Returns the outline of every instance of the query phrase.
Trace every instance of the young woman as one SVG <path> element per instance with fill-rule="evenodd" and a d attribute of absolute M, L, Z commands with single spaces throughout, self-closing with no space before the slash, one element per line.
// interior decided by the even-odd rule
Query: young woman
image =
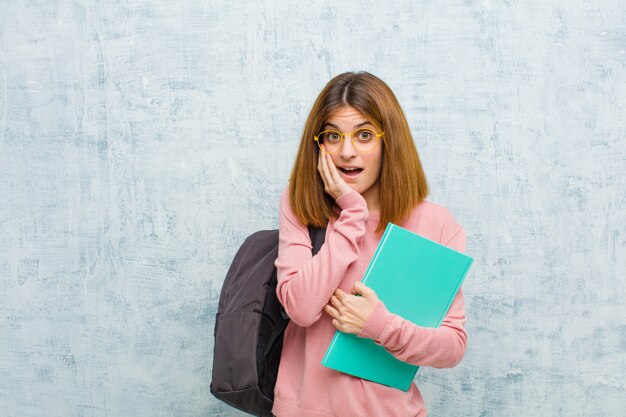
<path fill-rule="evenodd" d="M 393 92 L 382 80 L 366 72 L 339 74 L 327 84 L 315 102 L 306 122 L 289 183 L 281 195 L 279 214 L 279 251 L 275 263 L 278 275 L 277 294 L 291 320 L 286 329 L 272 412 L 278 417 L 396 417 L 423 416 L 427 414 L 422 396 L 415 383 L 406 392 L 345 374 L 322 366 L 321 361 L 336 330 L 372 339 L 400 360 L 416 365 L 446 368 L 455 366 L 463 358 L 467 341 L 463 293 L 459 290 L 441 326 L 436 329 L 418 326 L 389 311 L 373 291 L 360 282 L 389 221 L 461 252 L 465 252 L 466 234 L 446 208 L 425 200 L 429 192 L 426 179 L 404 114 Z M 325 242 L 317 255 L 313 256 L 307 224 L 326 228 Z"/>

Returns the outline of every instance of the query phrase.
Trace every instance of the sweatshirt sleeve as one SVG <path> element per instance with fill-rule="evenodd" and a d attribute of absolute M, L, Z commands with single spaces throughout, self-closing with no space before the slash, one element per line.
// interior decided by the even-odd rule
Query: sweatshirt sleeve
<path fill-rule="evenodd" d="M 321 316 L 324 308 L 335 290 L 340 284 L 348 268 L 359 256 L 358 240 L 365 234 L 368 213 L 366 201 L 361 194 L 353 190 L 336 199 L 336 203 L 342 210 L 339 217 L 334 224 L 333 231 L 327 234 L 325 241 L 316 255 L 312 256 L 312 245 L 307 226 L 302 224 L 290 209 L 288 187 L 281 196 L 279 214 L 279 241 L 278 254 L 275 264 L 277 271 L 277 296 L 291 320 L 301 327 L 312 326 Z"/>
<path fill-rule="evenodd" d="M 380 300 L 358 336 L 372 339 L 378 344 L 382 346 L 400 360 L 418 366 L 429 366 L 437 368 L 450 368 L 456 366 L 464 356 L 467 344 L 467 336 L 464 326 L 466 319 L 465 315 L 463 291 L 460 287 L 440 327 L 436 328 L 421 327 L 395 314 L 389 312 Z M 460 252 L 465 252 L 466 236 L 461 226 L 457 226 L 457 230 L 445 245 Z"/>

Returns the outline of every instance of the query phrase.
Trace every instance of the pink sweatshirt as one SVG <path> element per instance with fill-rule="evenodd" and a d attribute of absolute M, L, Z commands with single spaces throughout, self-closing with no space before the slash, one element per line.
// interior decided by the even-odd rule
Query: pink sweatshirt
<path fill-rule="evenodd" d="M 279 251 L 275 263 L 278 275 L 277 295 L 291 319 L 286 331 L 276 387 L 273 413 L 278 417 L 392 417 L 427 416 L 427 410 L 416 383 L 406 392 L 348 375 L 322 366 L 321 361 L 336 330 L 331 323 L 331 318 L 323 310 L 337 287 L 349 293 L 355 281 L 361 280 L 381 237 L 373 234 L 379 219 L 378 214 L 369 214 L 365 199 L 353 190 L 337 198 L 335 208 L 340 215 L 338 219 L 329 223 L 324 244 L 317 255 L 312 257 L 312 246 L 307 227 L 299 222 L 290 207 L 287 187 L 281 195 L 279 214 Z M 465 320 L 463 293 L 460 288 L 440 328 L 435 329 L 417 326 L 388 311 L 380 300 L 359 336 L 370 338 L 401 360 L 415 365 L 449 369 L 459 363 L 466 349 L 467 336 L 463 327 Z M 415 207 L 408 219 L 401 226 L 461 252 L 465 251 L 466 235 L 447 209 L 431 202 L 425 201 Z"/>

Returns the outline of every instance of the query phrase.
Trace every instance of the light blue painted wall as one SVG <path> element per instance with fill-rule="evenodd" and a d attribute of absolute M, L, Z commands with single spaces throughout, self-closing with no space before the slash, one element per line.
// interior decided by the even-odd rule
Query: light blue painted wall
<path fill-rule="evenodd" d="M 433 190 L 430 200 L 447 206 L 468 232 L 468 252 L 476 259 L 465 286 L 470 346 L 461 365 L 451 370 L 422 369 L 417 378 L 432 416 L 624 416 L 626 410 L 626 4 L 621 0 L 500 1 L 288 2 L 122 2 L 106 1 L 0 2 L 0 417 L 241 416 L 214 400 L 208 392 L 213 344 L 212 335 L 217 299 L 230 259 L 245 236 L 258 229 L 277 227 L 278 195 L 286 185 L 304 121 L 317 94 L 329 79 L 345 70 L 367 70 L 384 79 L 396 93 L 408 119 Z"/>

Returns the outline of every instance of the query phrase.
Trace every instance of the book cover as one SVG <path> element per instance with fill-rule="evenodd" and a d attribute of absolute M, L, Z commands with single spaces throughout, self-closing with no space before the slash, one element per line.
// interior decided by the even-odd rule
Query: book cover
<path fill-rule="evenodd" d="M 367 286 L 373 289 L 389 311 L 420 326 L 436 328 L 440 326 L 473 261 L 471 257 L 389 222 L 362 280 Z M 322 361 L 324 366 L 365 379 L 407 391 L 420 367 L 399 360 L 381 346 L 377 345 L 373 340 L 337 331 L 330 344 Z"/>

